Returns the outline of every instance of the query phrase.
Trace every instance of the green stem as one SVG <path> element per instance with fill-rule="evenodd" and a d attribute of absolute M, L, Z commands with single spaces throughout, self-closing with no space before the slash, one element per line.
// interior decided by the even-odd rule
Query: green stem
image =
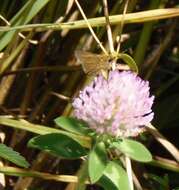
<path fill-rule="evenodd" d="M 166 9 L 160 9 L 145 11 L 143 11 L 135 13 L 130 13 L 125 15 L 124 22 L 125 24 L 130 23 L 141 23 L 155 20 L 164 19 L 175 17 L 179 16 L 179 8 L 170 8 Z M 75 21 L 66 23 L 61 23 L 47 24 L 49 23 L 43 24 L 30 24 L 17 26 L 11 27 L 8 26 L 4 27 L 0 27 L 0 32 L 16 30 L 29 31 L 36 29 L 37 32 L 39 32 L 51 29 L 53 30 L 74 29 L 89 28 L 84 20 L 77 20 L 79 21 Z M 99 18 L 94 18 L 88 19 L 89 22 L 92 27 L 105 26 L 106 24 L 105 17 L 97 17 Z M 116 25 L 120 23 L 122 19 L 122 15 L 114 15 L 109 17 L 109 18 L 111 25 Z"/>
<path fill-rule="evenodd" d="M 149 41 L 150 40 L 153 28 L 153 24 L 154 26 L 155 22 L 148 22 L 150 23 L 145 23 L 145 24 L 140 35 L 140 37 L 139 41 L 135 50 L 134 59 L 138 66 L 140 67 L 142 64 L 144 60 L 145 55 Z M 149 8 L 150 9 L 154 9 L 158 7 L 159 6 L 160 0 L 152 0 L 150 5 Z"/>
<path fill-rule="evenodd" d="M 50 133 L 60 133 L 68 136 L 76 140 L 83 146 L 87 148 L 90 148 L 91 144 L 91 139 L 90 137 L 82 136 L 66 132 L 66 131 L 61 130 L 44 126 L 43 125 L 33 124 L 25 120 L 21 119 L 17 120 L 9 118 L 3 117 L 5 116 L 0 116 L 0 124 L 7 126 L 12 127 L 16 129 L 20 129 L 24 130 L 41 135 L 47 134 Z"/>
<path fill-rule="evenodd" d="M 63 66 L 59 65 L 61 66 L 39 66 L 35 67 L 21 68 L 16 70 L 8 71 L 3 73 L 3 76 L 11 75 L 15 75 L 20 73 L 24 73 L 25 74 L 30 73 L 35 71 L 40 72 L 63 72 L 61 73 L 68 72 L 72 72 L 81 70 L 81 66 Z"/>
<path fill-rule="evenodd" d="M 10 66 L 15 58 L 19 55 L 23 48 L 28 44 L 28 40 L 32 37 L 32 33 L 30 33 L 16 48 L 10 55 L 2 64 L 1 66 L 0 73 L 1 75 L 9 66 L 10 68 Z"/>
<path fill-rule="evenodd" d="M 63 182 L 68 182 L 66 183 L 71 182 L 76 183 L 78 182 L 78 178 L 77 176 L 67 175 L 57 175 L 41 172 L 36 171 L 32 170 L 22 169 L 14 167 L 2 166 L 4 167 L 0 167 L 0 173 L 2 173 L 6 175 L 16 176 L 23 177 L 33 177 L 37 178 L 35 177 L 41 178 L 47 180 L 53 180 Z"/>
<path fill-rule="evenodd" d="M 179 172 L 179 167 L 177 163 L 172 161 L 157 160 L 152 160 L 152 162 L 147 163 L 147 164 L 161 168 L 166 169 L 170 171 Z"/>

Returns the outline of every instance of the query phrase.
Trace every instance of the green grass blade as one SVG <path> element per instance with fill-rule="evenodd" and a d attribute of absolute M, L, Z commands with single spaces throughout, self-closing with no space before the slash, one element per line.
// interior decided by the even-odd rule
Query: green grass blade
<path fill-rule="evenodd" d="M 14 26 L 25 24 L 27 24 L 45 5 L 50 1 L 48 0 L 39 0 L 33 1 L 35 0 L 31 0 L 27 2 L 21 9 L 10 21 L 11 25 Z M 7 33 L 3 33 L 0 37 L 0 51 L 10 42 L 14 35 L 15 35 L 16 31 L 11 31 Z"/>
<path fill-rule="evenodd" d="M 167 9 L 159 9 L 147 11 L 143 11 L 135 13 L 130 13 L 125 15 L 124 22 L 125 24 L 140 23 L 152 21 L 154 20 L 165 19 L 179 16 L 179 8 L 169 8 Z M 0 32 L 5 31 L 17 30 L 28 31 L 35 29 L 39 32 L 44 31 L 51 29 L 53 30 L 57 30 L 70 29 L 68 30 L 76 29 L 89 28 L 84 20 L 79 20 L 77 21 L 69 22 L 65 23 L 61 23 L 49 24 L 48 23 L 44 24 L 34 24 L 24 25 L 12 27 L 0 27 Z M 97 17 L 99 18 L 94 18 L 88 19 L 89 23 L 93 27 L 105 26 L 106 22 L 104 17 Z M 114 15 L 109 17 L 111 25 L 116 25 L 120 23 L 122 19 L 122 15 Z"/>

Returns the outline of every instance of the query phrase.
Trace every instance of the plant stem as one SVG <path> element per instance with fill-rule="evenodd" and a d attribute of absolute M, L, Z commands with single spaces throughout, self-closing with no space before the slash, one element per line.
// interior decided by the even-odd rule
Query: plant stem
<path fill-rule="evenodd" d="M 124 20 L 127 10 L 129 2 L 129 0 L 126 0 L 124 7 L 122 20 L 121 21 L 120 31 L 119 35 L 119 39 L 117 47 L 117 53 L 119 53 L 121 44 L 121 37 L 124 25 Z"/>
<path fill-rule="evenodd" d="M 170 160 L 158 157 L 154 157 L 157 159 L 153 159 L 152 162 L 147 163 L 147 164 L 161 168 L 166 169 L 170 171 L 178 172 L 179 174 L 179 164 L 175 162 L 172 160 Z"/>
<path fill-rule="evenodd" d="M 104 13 L 106 21 L 106 27 L 108 39 L 110 53 L 112 54 L 114 51 L 114 46 L 113 42 L 112 33 L 110 25 L 109 17 L 108 6 L 107 0 L 103 0 Z"/>
<path fill-rule="evenodd" d="M 2 77 L 9 75 L 15 75 L 20 73 L 20 74 L 24 73 L 25 74 L 35 71 L 42 72 L 62 72 L 62 73 L 66 72 L 70 72 L 79 71 L 81 68 L 81 66 L 60 66 L 62 65 L 58 66 L 58 65 L 56 66 L 39 66 L 35 67 L 21 68 L 16 70 L 8 71 L 4 72 L 1 76 Z"/>
<path fill-rule="evenodd" d="M 129 182 L 130 190 L 134 190 L 133 179 L 132 174 L 132 170 L 131 161 L 129 157 L 127 156 L 125 156 L 126 166 L 127 173 Z"/>
<path fill-rule="evenodd" d="M 143 11 L 135 13 L 130 13 L 125 15 L 124 22 L 124 24 L 140 23 L 152 21 L 161 19 L 165 19 L 179 16 L 179 8 L 169 8 L 167 9 L 159 9 L 147 11 Z M 54 30 L 58 30 L 69 29 L 69 30 L 76 29 L 88 28 L 86 21 L 82 20 L 77 20 L 79 21 L 75 21 L 66 23 L 62 23 L 48 24 L 49 23 L 43 24 L 32 24 L 22 25 L 11 27 L 0 27 L 0 32 L 7 31 L 17 30 L 28 31 L 35 29 L 36 32 L 40 32 L 45 31 L 50 29 Z M 94 18 L 88 19 L 88 21 L 91 27 L 95 27 L 104 26 L 106 25 L 105 17 L 97 17 L 99 18 Z M 109 17 L 109 22 L 110 20 L 111 25 L 116 25 L 120 23 L 121 23 L 123 15 L 114 15 Z"/>
<path fill-rule="evenodd" d="M 84 19 L 92 35 L 102 50 L 106 55 L 108 55 L 107 51 L 105 49 L 102 44 L 99 40 L 92 28 L 86 16 L 83 11 L 83 10 L 80 5 L 78 1 L 76 0 L 75 1 L 75 2 Z"/>
<path fill-rule="evenodd" d="M 148 131 L 154 136 L 156 140 L 162 144 L 170 153 L 177 161 L 178 163 L 179 161 L 179 150 L 170 142 L 161 134 L 160 133 L 152 124 L 149 124 L 147 127 Z"/>
<path fill-rule="evenodd" d="M 152 33 L 153 27 L 153 25 L 156 23 L 154 22 L 148 22 L 150 23 L 145 23 L 145 24 L 140 35 L 140 37 L 139 41 L 135 50 L 134 58 L 136 62 L 139 67 L 141 66 L 144 60 L 145 54 L 146 53 L 148 44 Z M 149 9 L 154 9 L 158 7 L 160 2 L 160 0 L 152 0 L 150 4 Z"/>
<path fill-rule="evenodd" d="M 91 139 L 90 137 L 82 136 L 70 133 L 67 132 L 62 130 L 48 127 L 42 125 L 34 124 L 31 123 L 25 120 L 21 119 L 17 120 L 9 118 L 2 116 L 0 116 L 0 124 L 7 126 L 12 127 L 16 129 L 20 129 L 28 131 L 34 133 L 42 135 L 50 133 L 60 133 L 69 136 L 75 140 L 75 139 L 83 146 L 87 148 L 90 148 L 91 144 Z"/>
<path fill-rule="evenodd" d="M 76 183 L 78 182 L 78 178 L 77 176 L 67 175 L 56 175 L 43 172 L 40 172 L 32 170 L 24 169 L 13 167 L 3 166 L 2 168 L 0 165 L 0 173 L 4 173 L 6 175 L 16 176 L 25 177 L 33 177 L 38 178 L 36 177 L 41 178 L 47 180 L 53 180 L 63 182 L 69 183 L 70 182 Z"/>

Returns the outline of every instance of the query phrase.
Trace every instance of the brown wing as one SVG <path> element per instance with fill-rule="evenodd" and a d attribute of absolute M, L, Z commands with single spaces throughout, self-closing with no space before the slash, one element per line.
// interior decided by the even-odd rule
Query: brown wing
<path fill-rule="evenodd" d="M 100 70 L 105 69 L 103 70 L 108 70 L 110 68 L 110 64 L 108 62 L 108 56 L 105 55 L 95 54 L 89 52 L 81 51 L 76 51 L 75 54 L 76 57 L 78 62 L 83 65 L 82 66 L 82 67 L 85 73 L 90 74 L 96 74 L 100 72 Z"/>

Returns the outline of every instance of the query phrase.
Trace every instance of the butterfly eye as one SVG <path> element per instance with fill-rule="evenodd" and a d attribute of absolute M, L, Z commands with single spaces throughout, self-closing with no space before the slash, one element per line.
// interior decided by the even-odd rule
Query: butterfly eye
<path fill-rule="evenodd" d="M 109 58 L 108 61 L 108 62 L 112 62 L 114 59 L 113 58 Z"/>

